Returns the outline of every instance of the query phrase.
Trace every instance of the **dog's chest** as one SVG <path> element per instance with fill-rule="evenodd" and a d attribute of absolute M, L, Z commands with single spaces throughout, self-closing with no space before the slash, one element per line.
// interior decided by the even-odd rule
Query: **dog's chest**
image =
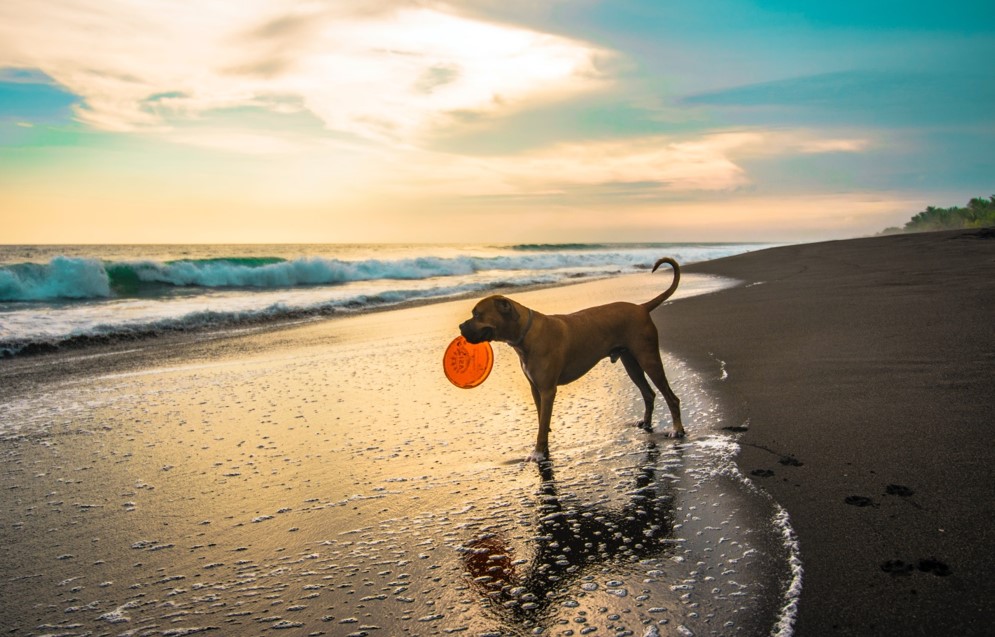
<path fill-rule="evenodd" d="M 535 380 L 530 372 L 528 368 L 527 362 L 527 357 L 523 351 L 517 348 L 514 349 L 519 356 L 519 360 L 521 368 L 523 372 L 526 377 L 534 386 Z"/>
<path fill-rule="evenodd" d="M 533 384 L 535 384 L 535 381 L 529 371 L 528 367 L 524 358 L 520 358 L 520 363 L 522 370 L 527 379 Z"/>

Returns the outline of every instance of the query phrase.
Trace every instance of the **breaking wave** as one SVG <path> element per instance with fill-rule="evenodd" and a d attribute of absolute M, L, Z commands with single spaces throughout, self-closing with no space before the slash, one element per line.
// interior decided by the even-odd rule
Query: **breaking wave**
<path fill-rule="evenodd" d="M 48 301 L 62 299 L 97 299 L 115 297 L 150 296 L 174 293 L 186 288 L 243 288 L 274 289 L 341 284 L 350 282 L 384 280 L 420 280 L 429 278 L 468 275 L 486 271 L 546 271 L 567 268 L 609 268 L 614 270 L 643 268 L 652 263 L 643 254 L 618 252 L 553 253 L 547 252 L 511 256 L 420 257 L 407 259 L 346 261 L 332 258 L 312 257 L 290 260 L 274 257 L 246 258 L 222 258 L 160 262 L 154 261 L 104 262 L 96 259 L 59 256 L 45 264 L 25 263 L 0 267 L 0 301 Z"/>
<path fill-rule="evenodd" d="M 0 267 L 0 301 L 37 301 L 59 299 L 107 298 L 112 294 L 109 276 L 100 260 L 57 256 L 47 264 L 19 264 Z"/>

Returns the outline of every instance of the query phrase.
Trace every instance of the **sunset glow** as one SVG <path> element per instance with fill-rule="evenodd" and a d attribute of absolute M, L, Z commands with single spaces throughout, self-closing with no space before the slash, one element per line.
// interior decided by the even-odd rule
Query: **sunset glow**
<path fill-rule="evenodd" d="M 554 2 L 541 9 L 526 3 L 327 2 L 258 0 L 208 3 L 67 0 L 41 3 L 11 0 L 0 6 L 0 218 L 4 242 L 458 241 L 485 228 L 494 241 L 560 240 L 729 239 L 798 240 L 859 235 L 901 223 L 927 204 L 950 205 L 990 194 L 995 110 L 991 60 L 995 55 L 992 10 L 975 7 L 938 16 L 931 5 L 905 7 L 902 16 L 848 2 L 834 10 L 809 2 L 783 10 L 732 0 L 669 9 L 652 2 Z"/>

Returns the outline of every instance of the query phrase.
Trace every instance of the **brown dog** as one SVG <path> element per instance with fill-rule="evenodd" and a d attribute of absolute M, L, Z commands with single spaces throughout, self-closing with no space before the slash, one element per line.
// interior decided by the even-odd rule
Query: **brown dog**
<path fill-rule="evenodd" d="M 671 437 L 681 437 L 685 434 L 680 415 L 680 401 L 670 387 L 664 373 L 658 342 L 658 333 L 649 313 L 675 293 L 680 279 L 680 269 L 677 261 L 664 257 L 654 264 L 653 273 L 665 262 L 674 268 L 673 282 L 667 290 L 652 300 L 640 305 L 620 302 L 590 308 L 566 315 L 543 315 L 503 296 L 487 297 L 475 305 L 471 318 L 458 327 L 468 342 L 500 341 L 511 345 L 519 355 L 522 368 L 530 384 L 539 420 L 539 429 L 534 452 L 528 459 L 540 461 L 548 457 L 548 439 L 553 404 L 558 386 L 572 382 L 590 370 L 597 362 L 609 356 L 613 362 L 621 358 L 627 372 L 640 391 L 645 403 L 645 413 L 641 426 L 651 431 L 655 393 L 646 380 L 647 374 L 663 395 L 674 419 Z"/>

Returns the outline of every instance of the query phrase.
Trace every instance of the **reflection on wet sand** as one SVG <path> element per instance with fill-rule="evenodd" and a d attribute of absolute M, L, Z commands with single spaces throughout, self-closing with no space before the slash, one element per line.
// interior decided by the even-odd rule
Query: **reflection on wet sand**
<path fill-rule="evenodd" d="M 635 562 L 648 557 L 658 557 L 672 548 L 673 497 L 666 482 L 657 479 L 660 452 L 655 443 L 650 441 L 626 503 L 620 508 L 610 508 L 597 503 L 565 505 L 560 496 L 552 460 L 539 465 L 540 484 L 537 493 L 537 517 L 533 556 L 528 559 L 515 559 L 507 542 L 496 533 L 484 533 L 467 541 L 460 550 L 467 575 L 480 595 L 486 598 L 492 611 L 509 626 L 522 626 L 538 629 L 549 628 L 552 618 L 548 610 L 553 603 L 569 603 L 569 587 L 580 578 L 590 580 L 580 586 L 582 590 L 595 591 L 599 586 L 591 575 L 603 566 L 618 562 Z M 607 581 L 606 593 L 620 598 L 629 595 L 621 582 Z M 605 614 L 619 609 L 602 606 L 598 609 Z M 616 582 L 619 588 L 610 588 Z"/>

